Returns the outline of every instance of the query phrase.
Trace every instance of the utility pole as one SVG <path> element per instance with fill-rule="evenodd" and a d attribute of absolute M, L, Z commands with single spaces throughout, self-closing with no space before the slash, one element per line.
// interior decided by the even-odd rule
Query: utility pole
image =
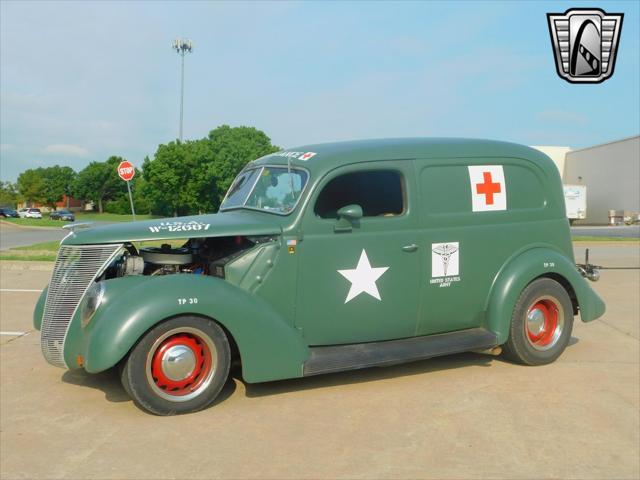
<path fill-rule="evenodd" d="M 183 135 L 183 114 L 184 92 L 184 58 L 187 53 L 192 53 L 193 47 L 191 40 L 179 38 L 174 41 L 172 47 L 181 57 L 181 82 L 180 105 L 179 139 L 182 143 Z"/>

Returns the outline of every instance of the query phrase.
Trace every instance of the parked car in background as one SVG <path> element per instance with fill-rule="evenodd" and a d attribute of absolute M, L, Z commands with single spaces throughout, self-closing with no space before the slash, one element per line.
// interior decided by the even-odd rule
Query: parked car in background
<path fill-rule="evenodd" d="M 75 215 L 70 210 L 66 209 L 59 209 L 61 210 L 57 210 L 50 213 L 50 219 L 55 220 L 71 221 L 71 222 L 75 221 Z"/>
<path fill-rule="evenodd" d="M 26 216 L 26 214 L 29 209 L 30 208 L 23 208 L 19 210 L 17 212 L 20 218 L 25 218 Z"/>
<path fill-rule="evenodd" d="M 41 219 L 42 215 L 40 209 L 34 208 L 28 208 L 24 215 L 24 218 L 32 218 Z"/>
<path fill-rule="evenodd" d="M 4 208 L 0 208 L 0 217 L 9 218 L 19 218 L 19 214 L 18 213 L 15 209 L 11 208 L 3 207 Z"/>

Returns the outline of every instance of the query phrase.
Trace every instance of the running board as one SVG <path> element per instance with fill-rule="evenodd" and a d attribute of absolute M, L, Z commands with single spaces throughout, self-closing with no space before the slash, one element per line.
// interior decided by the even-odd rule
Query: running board
<path fill-rule="evenodd" d="M 309 359 L 304 363 L 303 370 L 304 376 L 348 370 L 359 369 L 375 366 L 383 366 L 420 360 L 445 355 L 474 350 L 487 349 L 497 345 L 497 336 L 490 331 L 480 328 L 475 328 L 455 332 L 396 340 L 377 342 L 331 346 L 311 347 Z"/>

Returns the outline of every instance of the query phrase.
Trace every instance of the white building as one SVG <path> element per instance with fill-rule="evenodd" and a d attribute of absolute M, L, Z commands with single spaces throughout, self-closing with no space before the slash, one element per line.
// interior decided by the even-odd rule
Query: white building
<path fill-rule="evenodd" d="M 635 136 L 585 148 L 572 150 L 568 147 L 538 146 L 533 147 L 548 155 L 556 164 L 565 185 L 587 185 L 587 217 L 579 224 L 607 224 L 609 220 L 609 210 L 625 211 L 625 215 L 640 214 L 640 136 Z"/>

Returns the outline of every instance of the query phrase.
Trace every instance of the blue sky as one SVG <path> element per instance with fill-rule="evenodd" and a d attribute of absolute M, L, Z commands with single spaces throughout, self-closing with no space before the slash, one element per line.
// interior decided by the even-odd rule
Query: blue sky
<path fill-rule="evenodd" d="M 226 2 L 5 1 L 0 2 L 0 179 L 13 181 L 26 168 L 58 164 L 80 169 L 91 161 L 120 154 L 139 166 L 145 155 L 153 156 L 158 144 L 171 141 L 178 136 L 179 94 L 179 57 L 170 49 L 173 38 L 184 35 L 194 41 L 194 51 L 186 60 L 184 139 L 201 138 L 219 124 L 248 125 L 263 129 L 279 147 L 356 138 L 416 136 L 462 136 L 498 139 L 533 145 L 587 146 L 640 133 L 640 2 L 393 2 Z M 614 76 L 601 85 L 572 85 L 556 75 L 545 14 L 588 5 L 626 14 Z"/>

